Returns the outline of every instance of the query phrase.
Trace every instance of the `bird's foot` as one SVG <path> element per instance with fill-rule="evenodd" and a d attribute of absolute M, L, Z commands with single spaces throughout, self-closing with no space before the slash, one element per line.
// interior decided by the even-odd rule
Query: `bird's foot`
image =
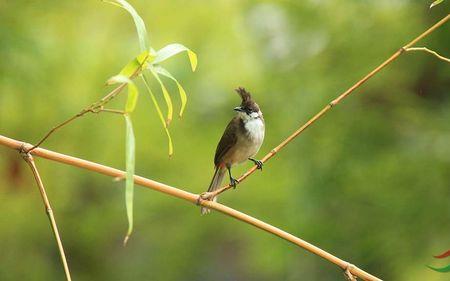
<path fill-rule="evenodd" d="M 237 184 L 239 184 L 239 181 L 236 179 L 232 177 L 230 177 L 230 186 L 234 188 L 232 189 L 236 189 Z"/>
<path fill-rule="evenodd" d="M 253 162 L 257 167 L 257 169 L 261 170 L 262 172 L 263 165 L 264 165 L 262 161 L 260 160 L 258 160 L 251 158 L 248 159 Z"/>

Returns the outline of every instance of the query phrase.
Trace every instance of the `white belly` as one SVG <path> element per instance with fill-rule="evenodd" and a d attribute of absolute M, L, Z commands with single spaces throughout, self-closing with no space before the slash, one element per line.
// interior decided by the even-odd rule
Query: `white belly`
<path fill-rule="evenodd" d="M 233 161 L 235 164 L 245 162 L 249 157 L 253 157 L 259 150 L 264 140 L 265 128 L 264 124 L 262 120 L 258 118 L 259 119 L 255 119 L 249 120 L 244 124 L 247 134 L 244 136 L 239 138 L 236 147 L 238 148 L 235 154 L 237 158 Z"/>

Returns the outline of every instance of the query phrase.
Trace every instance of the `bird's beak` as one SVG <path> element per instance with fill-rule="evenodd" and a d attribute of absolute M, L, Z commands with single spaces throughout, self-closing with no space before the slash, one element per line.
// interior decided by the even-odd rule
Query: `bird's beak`
<path fill-rule="evenodd" d="M 234 110 L 239 112 L 243 112 L 245 111 L 241 108 L 243 107 L 237 106 L 239 107 L 235 107 Z"/>

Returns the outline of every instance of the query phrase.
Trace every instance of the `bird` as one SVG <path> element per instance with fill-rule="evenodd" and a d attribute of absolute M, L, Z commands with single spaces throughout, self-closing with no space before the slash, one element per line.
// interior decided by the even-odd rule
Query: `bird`
<path fill-rule="evenodd" d="M 231 168 L 248 160 L 252 161 L 256 165 L 258 169 L 262 170 L 263 165 L 262 161 L 253 158 L 259 150 L 263 142 L 265 133 L 265 124 L 263 115 L 258 105 L 253 99 L 250 93 L 246 91 L 244 87 L 240 87 L 235 90 L 241 98 L 241 104 L 233 109 L 237 114 L 228 124 L 217 146 L 214 159 L 215 171 L 207 192 L 212 192 L 220 188 L 221 183 L 227 171 L 229 176 L 230 184 L 235 189 L 239 181 L 232 177 Z M 201 213 L 206 214 L 211 211 L 207 208 L 202 206 Z M 217 203 L 217 195 L 209 199 Z"/>

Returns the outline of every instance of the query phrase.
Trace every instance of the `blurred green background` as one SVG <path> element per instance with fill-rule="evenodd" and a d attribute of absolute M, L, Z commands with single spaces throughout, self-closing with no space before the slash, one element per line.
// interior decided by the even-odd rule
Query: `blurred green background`
<path fill-rule="evenodd" d="M 449 280 L 450 275 L 432 271 L 424 265 L 445 266 L 450 260 L 435 260 L 432 256 L 448 250 L 450 243 L 450 66 L 427 53 L 406 53 L 333 110 L 267 163 L 262 173 L 258 172 L 237 188 L 220 197 L 221 202 L 288 231 L 385 280 Z M 430 1 L 229 1 L 147 1 L 130 1 L 146 22 L 152 46 L 158 49 L 169 43 L 180 42 L 194 50 L 199 58 L 198 70 L 191 74 L 186 54 L 180 55 L 164 64 L 185 87 L 189 98 L 184 118 L 171 124 L 175 148 L 173 159 L 168 159 L 166 139 L 149 97 L 143 90 L 133 118 L 137 142 L 136 173 L 196 193 L 205 191 L 213 173 L 213 157 L 216 145 L 239 100 L 233 89 L 242 85 L 251 91 L 263 110 L 266 122 L 266 140 L 259 154 L 260 158 L 331 100 L 401 47 L 448 13 L 450 6 L 447 1 L 429 11 Z M 271 235 L 217 213 L 201 217 L 199 208 L 180 200 L 140 187 L 135 190 L 135 232 L 125 249 L 121 243 L 127 227 L 123 185 L 101 175 L 41 159 L 36 159 L 59 225 L 73 280 L 343 280 L 340 269 L 322 259 Z M 139 52 L 136 32 L 131 18 L 125 11 L 97 1 L 0 1 L 0 134 L 29 142 L 36 142 L 50 128 L 106 94 L 104 82 Z M 27 166 L 14 151 L 0 146 L 0 280 L 63 280 L 64 276 L 55 244 L 36 185 Z M 124 169 L 124 119 L 111 113 L 86 116 L 55 134 L 43 146 L 53 150 Z M 450 27 L 448 23 L 418 44 L 450 57 Z M 165 80 L 170 87 L 178 110 L 180 103 L 174 86 Z M 237 176 L 252 165 L 247 163 L 233 170 Z M 122 108 L 125 100 L 121 96 L 111 107 Z M 153 88 L 163 103 L 158 85 L 153 83 Z"/>

